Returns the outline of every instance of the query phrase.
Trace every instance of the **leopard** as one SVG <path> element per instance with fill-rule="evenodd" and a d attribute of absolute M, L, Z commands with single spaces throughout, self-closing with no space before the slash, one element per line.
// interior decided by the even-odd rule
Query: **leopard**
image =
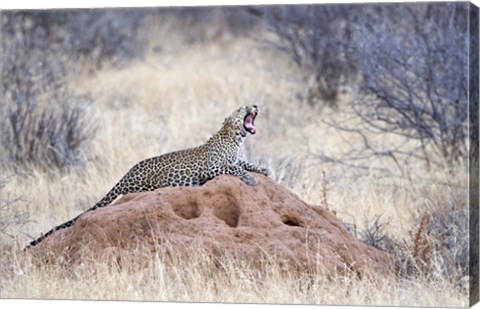
<path fill-rule="evenodd" d="M 82 215 L 97 209 L 111 205 L 119 196 L 144 191 L 151 191 L 165 187 L 190 186 L 200 186 L 217 176 L 224 175 L 232 175 L 237 177 L 247 185 L 254 186 L 258 184 L 258 180 L 248 172 L 254 172 L 268 176 L 272 173 L 269 168 L 243 160 L 243 144 L 248 134 L 254 135 L 257 130 L 254 124 L 255 119 L 259 113 L 259 107 L 255 105 L 243 105 L 237 109 L 228 117 L 224 121 L 219 131 L 214 134 L 202 145 L 192 148 L 175 151 L 141 161 L 133 166 L 113 187 L 106 195 L 93 206 L 74 218 L 55 227 L 31 242 L 26 246 L 25 250 L 37 245 L 55 232 L 73 226 Z"/>

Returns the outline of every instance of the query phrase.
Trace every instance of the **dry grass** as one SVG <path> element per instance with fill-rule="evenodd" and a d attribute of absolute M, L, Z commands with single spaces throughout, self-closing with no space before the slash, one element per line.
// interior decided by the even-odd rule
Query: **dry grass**
<path fill-rule="evenodd" d="M 93 118 L 98 125 L 98 133 L 90 145 L 88 165 L 83 169 L 72 169 L 66 172 L 32 170 L 25 174 L 15 174 L 13 169 L 4 171 L 1 177 L 12 176 L 1 192 L 1 199 L 23 197 L 15 203 L 15 210 L 30 214 L 28 223 L 21 225 L 11 224 L 7 235 L 1 234 L 2 267 L 1 298 L 37 298 L 195 301 L 224 302 L 288 303 L 409 306 L 467 306 L 467 293 L 446 277 L 380 278 L 374 282 L 345 278 L 329 281 L 321 275 L 313 278 L 300 274 L 283 274 L 273 264 L 261 275 L 227 260 L 224 272 L 214 269 L 208 257 L 201 254 L 187 264 L 178 261 L 167 265 L 160 254 L 145 267 L 138 266 L 134 258 L 127 257 L 121 268 L 110 261 L 87 261 L 68 270 L 50 265 L 37 266 L 19 250 L 32 238 L 71 218 L 97 201 L 136 162 L 148 157 L 202 143 L 219 128 L 224 118 L 239 105 L 255 102 L 261 106 L 262 112 L 256 122 L 259 132 L 247 141 L 246 156 L 254 160 L 263 160 L 275 168 L 273 176 L 290 187 L 306 201 L 319 205 L 327 204 L 342 220 L 364 230 L 373 217 L 380 215 L 389 220 L 384 230 L 396 241 L 410 240 L 409 232 L 418 230 L 418 219 L 423 213 L 466 208 L 468 199 L 466 171 L 451 175 L 446 171 L 426 172 L 421 165 L 415 166 L 412 181 L 401 178 L 381 178 L 374 170 L 361 171 L 319 161 L 314 155 L 319 149 L 333 156 L 356 142 L 355 137 L 338 132 L 321 121 L 330 117 L 341 119 L 344 114 L 311 107 L 298 101 L 296 94 L 306 91 L 299 73 L 286 57 L 252 40 L 222 38 L 214 42 L 186 47 L 180 42 L 160 54 L 153 53 L 144 60 L 120 69 L 105 68 L 90 75 L 81 75 L 71 81 L 80 95 L 85 93 L 94 99 Z M 385 159 L 370 163 L 394 170 L 394 164 Z M 393 142 L 390 136 L 375 141 L 380 144 Z M 286 177 L 290 170 L 295 170 L 295 177 Z M 2 212 L 2 217 L 12 214 Z"/>
<path fill-rule="evenodd" d="M 263 272 L 251 270 L 233 260 L 223 260 L 221 270 L 210 257 L 201 252 L 191 258 L 189 263 L 179 260 L 167 260 L 160 249 L 156 256 L 145 263 L 139 263 L 137 257 L 125 253 L 120 263 L 113 259 L 91 260 L 87 255 L 82 264 L 67 268 L 56 265 L 48 265 L 34 266 L 34 261 L 24 257 L 9 254 L 3 257 L 10 267 L 2 270 L 4 285 L 3 296 L 15 298 L 58 299 L 88 299 L 203 302 L 291 304 L 356 305 L 411 306 L 440 303 L 444 306 L 458 306 L 463 293 L 451 289 L 450 285 L 445 281 L 432 283 L 423 281 L 401 280 L 386 277 L 359 281 L 356 276 L 331 278 L 325 276 L 300 273 L 285 273 L 276 264 L 267 262 Z"/>

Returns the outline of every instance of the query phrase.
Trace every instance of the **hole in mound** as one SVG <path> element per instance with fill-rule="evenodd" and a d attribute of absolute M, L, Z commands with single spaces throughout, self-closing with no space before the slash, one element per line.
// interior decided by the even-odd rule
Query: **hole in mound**
<path fill-rule="evenodd" d="M 281 217 L 282 222 L 286 225 L 291 226 L 297 226 L 301 227 L 301 221 L 296 218 L 292 216 L 286 215 L 285 215 Z"/>
<path fill-rule="evenodd" d="M 239 222 L 240 210 L 240 208 L 234 203 L 227 203 L 215 208 L 213 214 L 218 218 L 224 221 L 228 226 L 233 227 L 237 227 Z"/>
<path fill-rule="evenodd" d="M 192 202 L 192 203 L 185 204 L 175 205 L 172 206 L 173 211 L 179 216 L 183 218 L 188 220 L 192 219 L 197 218 L 201 215 L 201 212 L 200 207 L 198 207 L 197 203 Z"/>

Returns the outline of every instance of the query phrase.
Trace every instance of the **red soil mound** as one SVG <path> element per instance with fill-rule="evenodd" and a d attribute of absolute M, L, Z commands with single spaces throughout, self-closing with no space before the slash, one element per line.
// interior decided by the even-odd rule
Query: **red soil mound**
<path fill-rule="evenodd" d="M 348 270 L 360 275 L 366 271 L 375 270 L 386 271 L 391 268 L 391 260 L 388 254 L 366 245 L 349 233 L 341 222 L 330 211 L 303 202 L 293 193 L 267 177 L 255 174 L 260 184 L 250 187 L 236 177 L 226 175 L 217 177 L 200 187 L 168 187 L 149 192 L 129 194 L 121 198 L 113 205 L 87 213 L 80 217 L 74 226 L 56 232 L 30 251 L 41 258 L 56 256 L 71 261 L 79 261 L 86 252 L 99 253 L 105 251 L 136 252 L 141 256 L 154 252 L 163 246 L 169 250 L 168 254 L 189 257 L 194 252 L 202 251 L 220 259 L 226 256 L 237 259 L 252 266 L 260 266 L 263 262 L 275 260 L 286 270 L 320 270 L 326 273 L 343 273 Z"/>

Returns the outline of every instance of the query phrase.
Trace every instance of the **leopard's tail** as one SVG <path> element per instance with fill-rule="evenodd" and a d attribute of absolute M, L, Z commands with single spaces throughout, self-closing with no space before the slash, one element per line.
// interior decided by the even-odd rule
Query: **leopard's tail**
<path fill-rule="evenodd" d="M 117 198 L 120 194 L 120 187 L 122 187 L 118 184 L 109 191 L 105 197 L 104 197 L 92 207 L 88 209 L 76 217 L 62 224 L 57 226 L 41 236 L 35 240 L 29 243 L 24 249 L 25 250 L 37 245 L 55 232 L 59 230 L 67 228 L 72 226 L 75 224 L 79 217 L 86 213 L 94 210 L 98 208 L 107 206 Z"/>
<path fill-rule="evenodd" d="M 62 224 L 57 226 L 46 233 L 42 235 L 42 236 L 31 242 L 23 249 L 26 250 L 38 244 L 48 237 L 56 231 L 67 228 L 75 224 L 77 220 L 80 216 L 84 214 L 84 212 L 73 219 L 66 222 Z"/>

